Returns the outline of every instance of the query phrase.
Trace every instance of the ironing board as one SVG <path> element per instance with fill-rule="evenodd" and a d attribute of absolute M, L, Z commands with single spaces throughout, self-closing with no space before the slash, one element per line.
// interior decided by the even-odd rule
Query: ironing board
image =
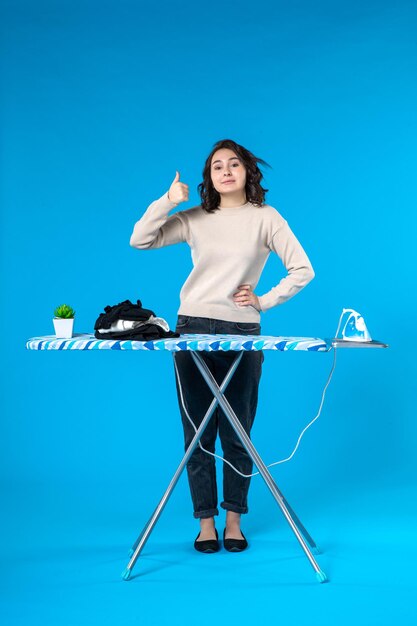
<path fill-rule="evenodd" d="M 128 580 L 143 548 L 162 512 L 181 474 L 198 443 L 217 405 L 220 406 L 267 485 L 315 572 L 319 583 L 327 582 L 328 578 L 316 561 L 313 554 L 320 554 L 316 544 L 284 497 L 233 410 L 225 396 L 225 391 L 245 351 L 271 350 L 276 351 L 293 351 L 328 352 L 333 348 L 346 347 L 357 348 L 388 347 L 379 341 L 363 342 L 305 337 L 287 337 L 260 335 L 184 334 L 179 337 L 146 341 L 97 339 L 91 334 L 76 334 L 70 339 L 60 339 L 53 336 L 35 337 L 27 341 L 26 348 L 30 350 L 133 350 L 166 351 L 172 352 L 175 359 L 175 352 L 189 350 L 195 363 L 214 397 L 186 452 L 161 500 L 135 542 L 129 554 L 130 559 L 122 575 L 123 580 Z M 236 355 L 223 382 L 219 386 L 199 351 L 235 351 Z"/>

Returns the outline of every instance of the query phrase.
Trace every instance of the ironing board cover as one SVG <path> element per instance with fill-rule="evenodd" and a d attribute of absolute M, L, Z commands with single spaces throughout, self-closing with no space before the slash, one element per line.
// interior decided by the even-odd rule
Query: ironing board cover
<path fill-rule="evenodd" d="M 146 341 L 126 340 L 110 340 L 96 339 L 93 334 L 76 334 L 70 339 L 58 339 L 54 335 L 30 338 L 25 345 L 28 350 L 115 350 L 180 351 L 188 350 L 197 351 L 245 351 L 276 350 L 281 351 L 296 350 L 320 352 L 327 352 L 333 347 L 323 339 L 307 337 L 290 337 L 259 335 L 186 334 L 179 337 Z"/>

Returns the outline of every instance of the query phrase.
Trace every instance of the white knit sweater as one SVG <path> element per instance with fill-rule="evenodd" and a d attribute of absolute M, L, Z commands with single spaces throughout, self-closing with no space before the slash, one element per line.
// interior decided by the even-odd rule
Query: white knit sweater
<path fill-rule="evenodd" d="M 271 250 L 279 256 L 288 273 L 279 283 L 266 293 L 258 296 L 262 312 L 287 301 L 309 283 L 315 275 L 308 257 L 286 221 L 275 208 L 267 204 L 258 207 L 249 202 L 239 207 L 222 208 L 214 213 L 207 213 L 199 205 L 168 216 L 169 212 L 177 206 L 165 195 L 151 203 L 141 218 L 136 222 L 130 241 L 130 245 L 141 250 L 158 248 L 186 241 L 191 249 L 193 268 L 181 290 L 178 314 L 239 322 L 260 322 L 260 312 L 252 306 L 240 306 L 234 302 L 233 295 L 241 284 L 251 284 L 254 293 Z"/>

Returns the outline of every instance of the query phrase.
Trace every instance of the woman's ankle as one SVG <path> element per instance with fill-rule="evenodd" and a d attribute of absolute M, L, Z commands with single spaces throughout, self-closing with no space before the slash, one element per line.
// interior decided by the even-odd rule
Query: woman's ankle
<path fill-rule="evenodd" d="M 200 526 L 202 530 L 214 529 L 215 526 L 214 521 L 214 517 L 210 517 L 212 518 L 200 518 Z"/>
<path fill-rule="evenodd" d="M 227 511 L 226 516 L 226 527 L 229 528 L 239 528 L 240 530 L 240 523 L 241 515 L 238 513 L 231 511 Z"/>

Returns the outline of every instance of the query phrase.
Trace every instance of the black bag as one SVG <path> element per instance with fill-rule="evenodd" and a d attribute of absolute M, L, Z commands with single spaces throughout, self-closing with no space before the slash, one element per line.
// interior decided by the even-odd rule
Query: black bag
<path fill-rule="evenodd" d="M 145 341 L 163 338 L 179 337 L 179 334 L 171 331 L 166 331 L 159 325 L 151 322 L 143 324 L 137 328 L 120 331 L 116 331 L 101 333 L 99 329 L 108 329 L 118 320 L 146 322 L 152 316 L 156 317 L 154 312 L 150 310 L 142 308 L 141 300 L 137 300 L 137 304 L 133 304 L 129 299 L 114 306 L 106 306 L 104 309 L 105 313 L 100 314 L 94 325 L 95 335 L 96 339 L 117 339 Z"/>

